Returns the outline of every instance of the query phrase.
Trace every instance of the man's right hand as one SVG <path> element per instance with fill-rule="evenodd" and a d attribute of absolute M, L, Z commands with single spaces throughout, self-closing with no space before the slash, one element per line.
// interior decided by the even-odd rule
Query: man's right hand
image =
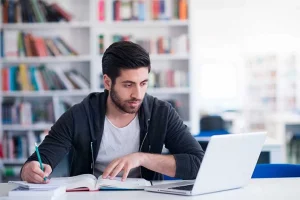
<path fill-rule="evenodd" d="M 51 174 L 52 170 L 51 166 L 46 164 L 43 164 L 44 168 L 44 173 L 40 168 L 40 166 L 39 162 L 35 161 L 30 161 L 23 166 L 21 174 L 21 179 L 30 183 L 47 183 L 49 182 L 48 178 L 45 182 L 43 177 L 47 177 Z"/>

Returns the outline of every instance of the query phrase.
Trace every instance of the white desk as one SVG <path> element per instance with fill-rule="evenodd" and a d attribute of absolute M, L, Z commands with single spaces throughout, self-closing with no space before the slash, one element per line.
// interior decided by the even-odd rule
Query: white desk
<path fill-rule="evenodd" d="M 267 138 L 262 150 L 264 152 L 269 152 L 270 154 L 270 163 L 284 163 L 285 161 L 285 157 L 284 144 L 279 142 L 276 140 L 272 138 Z M 211 137 L 195 137 L 196 140 L 200 142 L 209 142 L 210 138 Z"/>
<path fill-rule="evenodd" d="M 285 199 L 290 200 L 300 200 L 300 192 L 299 188 L 300 182 L 300 178 L 288 178 L 286 179 L 252 179 L 248 185 L 244 188 L 209 194 L 203 195 L 191 196 L 193 197 L 164 194 L 147 192 L 143 191 L 110 191 L 88 192 L 75 192 L 67 193 L 57 200 L 94 200 L 98 199 L 107 200 L 172 200 L 180 199 L 195 200 L 222 200 L 226 199 L 235 200 L 281 200 Z M 6 184 L 0 184 L 0 195 L 8 192 L 11 187 Z M 0 200 L 7 200 L 10 198 L 4 197 L 0 197 Z"/>

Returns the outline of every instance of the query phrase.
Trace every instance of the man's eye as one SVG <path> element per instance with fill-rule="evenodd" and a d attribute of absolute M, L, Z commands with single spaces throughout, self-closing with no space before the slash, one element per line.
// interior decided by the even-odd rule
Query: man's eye
<path fill-rule="evenodd" d="M 143 86 L 147 85 L 147 82 L 144 82 L 140 84 Z"/>
<path fill-rule="evenodd" d="M 127 88 L 132 86 L 132 84 L 125 84 L 127 85 L 123 85 L 126 87 L 127 87 Z"/>

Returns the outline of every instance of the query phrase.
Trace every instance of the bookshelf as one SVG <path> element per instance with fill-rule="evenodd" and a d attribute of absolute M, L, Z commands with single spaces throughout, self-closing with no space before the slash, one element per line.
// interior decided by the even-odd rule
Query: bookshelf
<path fill-rule="evenodd" d="M 99 21 L 99 4 L 102 0 L 91 0 L 87 1 L 79 0 L 64 0 L 66 1 L 44 0 L 49 3 L 56 2 L 68 11 L 74 18 L 69 22 L 9 23 L 3 24 L 1 19 L 0 26 L 0 30 L 4 33 L 11 33 L 23 31 L 37 37 L 52 37 L 59 36 L 65 40 L 68 44 L 78 52 L 78 55 L 58 56 L 28 57 L 0 57 L 0 69 L 25 64 L 28 68 L 35 68 L 36 71 L 41 65 L 45 65 L 47 69 L 53 70 L 60 68 L 65 71 L 76 69 L 89 83 L 89 88 L 73 89 L 69 89 L 65 90 L 61 89 L 37 91 L 12 90 L 2 91 L 2 80 L 1 82 L 0 101 L 1 105 L 7 101 L 34 102 L 38 100 L 42 102 L 52 101 L 54 120 L 55 122 L 61 114 L 60 108 L 60 102 L 66 102 L 70 105 L 79 102 L 91 92 L 95 91 L 100 92 L 104 90 L 101 87 L 101 62 L 102 56 L 99 51 L 99 35 L 104 35 L 103 44 L 105 50 L 113 41 L 112 35 L 132 35 L 134 41 L 139 39 L 146 40 L 151 39 L 157 43 L 159 37 L 164 37 L 165 40 L 175 41 L 179 38 L 189 38 L 190 24 L 188 18 L 180 19 L 174 18 L 171 12 L 172 19 L 153 19 L 152 15 L 146 13 L 144 21 L 134 20 L 123 21 L 121 20 L 117 21 L 112 18 L 114 0 L 107 0 L 103 1 L 105 6 L 101 9 L 106 19 Z M 186 79 L 185 84 L 178 86 L 174 86 L 149 87 L 148 93 L 162 99 L 175 101 L 180 115 L 193 134 L 197 133 L 197 129 L 198 119 L 193 117 L 192 106 L 197 101 L 192 93 L 190 76 L 191 70 L 190 57 L 190 50 L 177 49 L 172 53 L 150 52 L 150 56 L 153 70 L 160 72 L 160 70 L 176 70 L 186 73 Z M 37 135 L 45 130 L 49 130 L 53 123 L 39 121 L 35 123 L 25 125 L 17 124 L 4 124 L 1 113 L 0 120 L 0 136 L 2 139 L 5 134 L 14 133 Z M 24 158 L 5 158 L 3 161 L 4 165 L 13 166 L 18 166 L 24 163 Z M 152 0 L 145 0 L 145 7 L 150 10 Z M 170 5 L 175 1 L 165 0 Z M 186 40 L 187 47 L 192 41 Z M 189 1 L 181 0 L 177 0 L 183 3 Z"/>
<path fill-rule="evenodd" d="M 247 93 L 247 108 L 245 111 L 249 125 L 249 129 L 254 131 L 264 129 L 266 129 L 270 116 L 274 115 L 277 113 L 293 115 L 299 113 L 299 99 L 297 93 L 299 85 L 297 79 L 299 75 L 297 67 L 299 60 L 297 53 L 290 52 L 292 53 L 275 53 L 251 55 L 247 56 L 246 63 L 246 68 L 245 72 L 248 76 L 246 87 Z M 273 136 L 274 131 L 270 131 L 270 135 Z"/>

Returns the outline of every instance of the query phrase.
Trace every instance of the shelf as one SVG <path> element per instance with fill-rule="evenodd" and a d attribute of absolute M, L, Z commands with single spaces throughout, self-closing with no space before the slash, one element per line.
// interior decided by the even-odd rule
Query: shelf
<path fill-rule="evenodd" d="M 38 97 L 40 96 L 44 97 L 61 96 L 85 96 L 89 94 L 90 92 L 90 90 L 54 90 L 52 91 L 16 91 L 2 92 L 2 95 L 0 92 L 0 96 L 7 97 Z"/>
<path fill-rule="evenodd" d="M 190 91 L 189 88 L 148 88 L 147 93 L 156 95 L 159 94 L 189 94 Z"/>
<path fill-rule="evenodd" d="M 96 27 L 98 28 L 102 28 L 103 26 L 120 27 L 141 27 L 145 28 L 162 27 L 175 27 L 179 26 L 183 27 L 185 26 L 187 27 L 189 23 L 188 20 L 150 20 L 146 21 L 121 21 L 103 22 L 98 22 L 98 23 Z"/>
<path fill-rule="evenodd" d="M 160 61 L 167 60 L 165 61 L 172 60 L 189 60 L 189 54 L 187 53 L 183 54 L 151 54 L 150 57 L 151 61 Z M 98 58 L 101 60 L 102 59 L 102 55 L 101 54 Z"/>
<path fill-rule="evenodd" d="M 60 96 L 85 96 L 92 92 L 89 90 L 71 90 L 73 91 L 67 90 L 68 91 L 60 90 L 54 90 L 52 91 L 14 91 L 4 92 L 0 93 L 0 96 L 7 97 L 34 97 L 41 96 L 45 97 Z M 189 92 L 189 88 L 148 88 L 147 93 L 152 94 L 188 94 Z M 104 92 L 102 91 L 104 90 L 100 89 L 95 91 L 96 92 Z"/>
<path fill-rule="evenodd" d="M 90 23 L 88 22 L 47 22 L 45 23 L 20 23 L 2 24 L 2 28 L 5 30 L 12 30 L 37 29 L 59 29 L 78 28 L 88 28 L 90 27 Z"/>
<path fill-rule="evenodd" d="M 0 158 L 0 163 L 2 160 L 3 164 L 8 165 L 8 164 L 11 165 L 23 165 L 26 161 L 26 159 L 5 159 L 1 160 Z"/>
<path fill-rule="evenodd" d="M 153 61 L 156 60 L 188 60 L 189 58 L 189 54 L 154 54 L 150 55 L 150 59 Z"/>
<path fill-rule="evenodd" d="M 189 94 L 189 88 L 181 87 L 177 87 L 179 88 L 173 87 L 175 88 L 149 88 L 147 89 L 147 93 L 151 95 L 154 94 Z M 102 92 L 105 90 L 101 89 L 97 89 L 97 90 L 91 92 Z"/>
<path fill-rule="evenodd" d="M 11 125 L 2 125 L 2 130 L 7 131 L 29 131 L 27 130 L 37 131 L 50 130 L 50 129 L 52 125 L 53 124 L 39 124 L 25 125 L 13 124 Z"/>
<path fill-rule="evenodd" d="M 57 56 L 55 57 L 32 57 L 14 58 L 6 58 L 0 59 L 0 61 L 4 64 L 10 64 L 27 63 L 52 63 L 71 62 L 88 62 L 92 59 L 91 58 L 90 56 Z"/>

